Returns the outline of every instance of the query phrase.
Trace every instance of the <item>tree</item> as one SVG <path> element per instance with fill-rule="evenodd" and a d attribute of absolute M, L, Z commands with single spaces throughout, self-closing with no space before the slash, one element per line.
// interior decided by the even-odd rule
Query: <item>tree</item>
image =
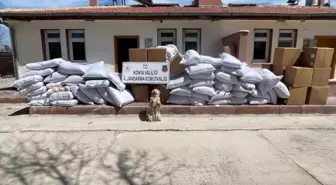
<path fill-rule="evenodd" d="M 4 25 L 0 25 L 0 52 L 11 52 L 11 48 L 5 40 L 6 40 L 6 32 L 8 32 L 8 28 L 5 26 Z"/>

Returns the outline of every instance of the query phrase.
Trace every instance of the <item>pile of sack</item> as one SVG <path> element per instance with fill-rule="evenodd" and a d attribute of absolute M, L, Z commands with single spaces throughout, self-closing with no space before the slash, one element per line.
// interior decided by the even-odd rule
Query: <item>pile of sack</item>
<path fill-rule="evenodd" d="M 242 62 L 230 54 L 222 53 L 219 58 L 215 58 L 207 56 L 199 55 L 195 50 L 188 50 L 185 54 L 181 63 L 187 66 L 185 73 L 177 78 L 171 79 L 166 88 L 171 90 L 168 102 L 172 104 L 189 105 L 201 106 L 204 105 L 234 105 L 251 104 L 255 105 L 270 104 L 277 104 L 278 98 L 287 99 L 290 94 L 286 86 L 281 82 L 282 76 L 277 76 L 267 69 L 254 69 L 249 67 L 246 63 Z"/>
<path fill-rule="evenodd" d="M 132 94 L 127 90 L 125 84 L 121 82 L 120 74 L 112 72 L 107 73 L 104 68 L 104 61 L 86 65 L 75 63 L 73 63 L 59 58 L 46 61 L 26 64 L 26 68 L 29 70 L 23 74 L 20 78 L 14 82 L 14 87 L 16 87 L 19 92 L 27 96 L 31 106 L 63 106 L 67 107 L 76 105 L 80 103 L 89 105 L 100 104 L 109 104 L 121 107 L 134 101 Z"/>

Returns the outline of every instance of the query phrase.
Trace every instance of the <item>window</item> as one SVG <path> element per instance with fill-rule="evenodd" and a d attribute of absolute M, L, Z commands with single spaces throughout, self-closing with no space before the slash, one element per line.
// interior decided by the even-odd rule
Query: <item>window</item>
<path fill-rule="evenodd" d="M 58 30 L 42 30 L 42 39 L 43 37 L 42 43 L 43 41 L 42 45 L 44 46 L 44 58 L 47 60 L 57 58 L 62 58 L 61 47 L 60 35 L 60 31 Z"/>
<path fill-rule="evenodd" d="M 295 47 L 296 43 L 296 30 L 279 30 L 279 36 L 278 43 L 278 47 Z"/>
<path fill-rule="evenodd" d="M 254 33 L 254 48 L 253 59 L 253 63 L 268 63 L 269 61 L 270 42 L 271 30 L 255 30 Z"/>
<path fill-rule="evenodd" d="M 83 30 L 67 30 L 68 40 L 68 51 L 70 59 L 70 61 L 77 62 L 86 62 L 86 58 L 85 39 L 85 31 Z"/>
<path fill-rule="evenodd" d="M 192 49 L 200 53 L 201 53 L 201 30 L 199 29 L 183 29 L 183 51 L 185 52 L 191 49 Z"/>
<path fill-rule="evenodd" d="M 177 33 L 176 29 L 158 29 L 158 45 L 162 46 L 170 44 L 172 44 L 176 45 L 176 37 Z"/>

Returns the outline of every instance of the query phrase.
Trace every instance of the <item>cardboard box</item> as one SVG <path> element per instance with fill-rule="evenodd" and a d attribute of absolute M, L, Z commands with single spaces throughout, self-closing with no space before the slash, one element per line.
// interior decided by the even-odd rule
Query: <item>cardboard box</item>
<path fill-rule="evenodd" d="M 285 66 L 273 65 L 272 68 L 272 72 L 276 75 L 278 76 L 286 74 L 285 73 L 286 66 L 285 68 Z"/>
<path fill-rule="evenodd" d="M 300 55 L 301 51 L 299 48 L 290 48 L 278 47 L 280 48 L 275 48 L 274 56 L 273 61 L 273 65 L 277 66 L 281 66 L 285 67 L 290 66 L 294 66 L 296 63 Z"/>
<path fill-rule="evenodd" d="M 326 68 L 331 66 L 331 64 L 333 57 L 334 49 L 332 48 L 314 47 L 310 47 L 312 48 L 305 48 L 304 51 L 302 65 L 306 67 L 322 68 Z"/>
<path fill-rule="evenodd" d="M 150 86 L 148 85 L 136 84 L 132 84 L 131 86 L 131 90 L 135 100 L 135 102 L 149 102 L 150 92 Z"/>
<path fill-rule="evenodd" d="M 131 48 L 133 49 L 129 49 L 129 58 L 130 62 L 146 62 L 147 60 L 147 49 L 141 49 L 139 48 L 135 49 Z"/>
<path fill-rule="evenodd" d="M 147 61 L 161 62 L 165 62 L 167 60 L 166 55 L 166 49 L 164 48 L 148 48 L 147 51 Z"/>
<path fill-rule="evenodd" d="M 311 86 L 328 86 L 329 82 L 330 75 L 331 71 L 331 68 L 314 68 L 313 72 L 313 76 Z"/>
<path fill-rule="evenodd" d="M 306 101 L 307 91 L 308 91 L 308 87 L 301 87 L 297 88 L 289 87 L 290 96 L 285 102 L 285 104 L 290 105 L 304 105 Z"/>
<path fill-rule="evenodd" d="M 160 100 L 162 104 L 166 104 L 168 100 L 170 94 L 170 90 L 168 90 L 166 89 L 166 85 L 153 85 L 151 89 L 151 90 L 156 89 L 158 89 L 159 90 L 161 94 L 160 95 Z"/>
<path fill-rule="evenodd" d="M 178 53 L 179 54 L 176 54 L 172 61 L 170 63 L 170 77 L 176 77 L 184 73 L 186 68 L 186 65 L 180 64 L 181 61 L 183 57 L 182 54 Z"/>
<path fill-rule="evenodd" d="M 306 98 L 306 103 L 310 105 L 325 105 L 327 102 L 329 86 L 317 87 L 316 85 L 315 87 L 311 87 L 308 89 L 307 100 Z"/>
<path fill-rule="evenodd" d="M 307 87 L 311 85 L 313 74 L 313 68 L 290 66 L 292 67 L 287 67 L 286 70 L 285 74 L 284 79 L 285 84 L 292 87 Z"/>

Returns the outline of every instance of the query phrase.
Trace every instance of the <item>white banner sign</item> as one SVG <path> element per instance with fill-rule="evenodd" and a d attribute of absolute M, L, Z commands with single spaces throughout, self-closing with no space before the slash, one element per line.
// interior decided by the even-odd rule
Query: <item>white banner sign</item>
<path fill-rule="evenodd" d="M 169 63 L 165 62 L 123 62 L 122 75 L 122 83 L 139 84 L 167 84 L 169 80 Z"/>

